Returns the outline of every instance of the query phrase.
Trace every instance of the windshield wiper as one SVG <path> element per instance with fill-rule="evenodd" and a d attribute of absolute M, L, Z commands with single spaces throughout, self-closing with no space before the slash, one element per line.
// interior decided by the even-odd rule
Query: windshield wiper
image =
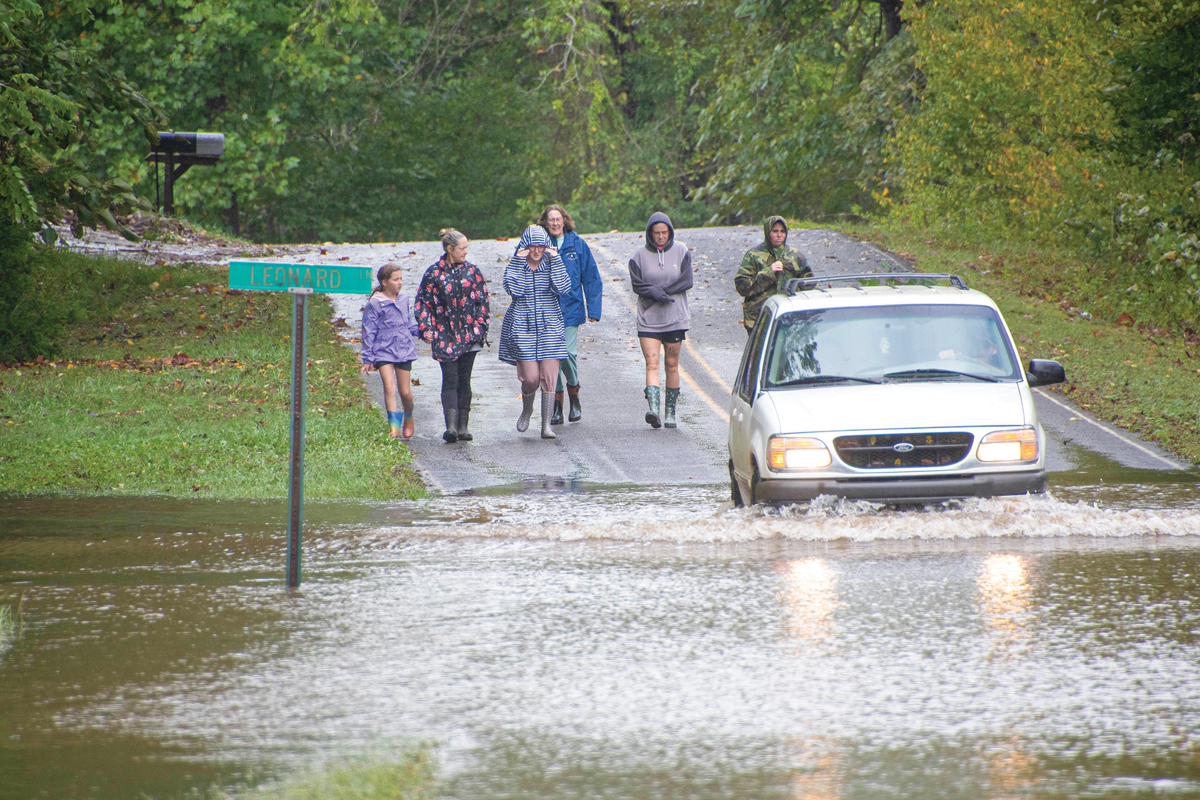
<path fill-rule="evenodd" d="M 997 378 L 959 371 L 933 368 L 897 371 L 883 375 L 884 379 L 933 377 L 950 376 L 966 377 L 987 382 L 1000 382 Z"/>
<path fill-rule="evenodd" d="M 879 384 L 883 381 L 877 378 L 870 378 L 830 375 L 814 375 L 781 382 L 773 383 L 772 388 L 779 388 L 791 386 L 824 383 L 847 382 L 857 382 L 875 384 Z"/>

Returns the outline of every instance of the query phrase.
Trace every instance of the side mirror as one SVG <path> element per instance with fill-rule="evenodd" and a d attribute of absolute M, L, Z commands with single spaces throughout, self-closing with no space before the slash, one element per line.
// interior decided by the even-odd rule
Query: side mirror
<path fill-rule="evenodd" d="M 1057 361 L 1032 359 L 1029 363 L 1026 372 L 1028 382 L 1031 387 L 1051 385 L 1065 382 L 1065 371 L 1062 365 Z"/>

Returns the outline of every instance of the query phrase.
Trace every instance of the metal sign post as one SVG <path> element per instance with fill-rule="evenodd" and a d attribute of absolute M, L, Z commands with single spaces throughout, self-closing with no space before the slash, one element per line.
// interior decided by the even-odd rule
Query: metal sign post
<path fill-rule="evenodd" d="M 287 558 L 286 578 L 288 588 L 298 588 L 301 580 L 301 558 L 304 461 L 305 404 L 307 356 L 306 352 L 308 299 L 314 293 L 370 294 L 372 290 L 371 270 L 366 267 L 338 266 L 296 263 L 231 262 L 229 266 L 229 289 L 287 292 L 293 294 L 291 423 L 289 468 Z"/>
<path fill-rule="evenodd" d="M 294 295 L 293 312 L 293 332 L 290 457 L 289 461 L 287 583 L 288 588 L 299 588 L 301 576 L 301 542 L 303 495 L 306 369 L 307 359 L 306 354 L 308 298 L 312 293 L 312 289 L 296 287 L 287 290 Z"/>

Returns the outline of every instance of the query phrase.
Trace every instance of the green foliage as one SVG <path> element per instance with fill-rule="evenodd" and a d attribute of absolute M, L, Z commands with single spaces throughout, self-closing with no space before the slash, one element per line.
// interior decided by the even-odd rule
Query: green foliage
<path fill-rule="evenodd" d="M 818 219 L 874 206 L 876 196 L 885 196 L 883 147 L 892 130 L 895 110 L 910 101 L 915 79 L 912 41 L 902 35 L 886 41 L 882 15 L 872 5 L 806 1 L 745 0 L 737 5 L 730 43 L 715 74 L 710 100 L 701 115 L 702 142 L 713 151 L 718 167 L 697 195 L 714 199 L 721 217 L 731 220 L 757 219 L 769 212 Z"/>
<path fill-rule="evenodd" d="M 1181 154 L 1190 151 L 1197 145 L 1196 138 L 1200 133 L 1200 33 L 1195 20 L 1171 19 L 1148 38 L 1144 37 L 1114 55 L 1117 74 L 1126 80 L 1109 93 L 1114 110 L 1128 140 L 1128 150 L 1133 157 L 1149 154 L 1159 157 L 1162 150 Z"/>
<path fill-rule="evenodd" d="M 131 261 L 90 258 L 50 246 L 35 244 L 27 230 L 15 224 L 0 225 L 0 306 L 0 364 L 32 361 L 38 357 L 54 358 L 63 352 L 70 325 L 104 319 L 132 297 L 140 297 L 161 271 Z"/>
<path fill-rule="evenodd" d="M 1190 120 L 1195 108 L 1196 63 L 1177 60 L 1163 48 L 1184 49 L 1200 19 L 1200 3 L 1100 8 L 1081 2 L 1055 4 L 941 1 L 913 8 L 908 19 L 925 82 L 918 101 L 899 120 L 891 153 L 893 182 L 903 190 L 904 205 L 896 209 L 903 218 L 966 233 L 981 228 L 1028 237 L 1076 242 L 1094 256 L 1118 256 L 1119 268 L 1085 271 L 1072 278 L 1115 307 L 1191 327 L 1200 314 L 1196 237 L 1200 230 L 1197 190 L 1200 172 L 1190 134 L 1174 137 L 1176 120 Z M 1158 54 L 1157 67 L 1149 70 L 1150 54 Z"/>
<path fill-rule="evenodd" d="M 448 223 L 467 229 L 495 228 L 494 213 L 509 231 L 542 142 L 535 118 L 523 115 L 522 102 L 505 104 L 515 52 L 518 3 L 499 0 L 434 4 L 403 0 L 352 0 L 329 4 L 279 0 L 266 4 L 249 0 L 122 0 L 109 4 L 88 26 L 63 28 L 63 36 L 87 35 L 101 42 L 108 56 L 170 114 L 172 129 L 217 131 L 226 135 L 226 152 L 216 167 L 192 169 L 174 190 L 177 209 L 203 224 L 264 240 L 332 239 L 367 240 L 431 234 Z M 108 175 L 128 180 L 147 196 L 155 193 L 155 168 L 144 163 L 145 148 L 116 131 L 116 121 L 110 145 L 97 152 Z"/>
<path fill-rule="evenodd" d="M 226 154 L 215 168 L 192 169 L 176 188 L 176 207 L 199 222 L 261 240 L 387 240 L 428 237 L 449 223 L 475 236 L 510 235 L 549 202 L 566 202 L 584 231 L 641 227 L 651 210 L 666 210 L 679 224 L 756 219 L 769 212 L 814 219 L 893 210 L 904 220 L 970 235 L 983 230 L 1071 244 L 1118 266 L 1077 276 L 1100 293 L 1106 282 L 1123 284 L 1112 303 L 1183 324 L 1200 316 L 1197 185 L 1200 180 L 1200 0 L 936 1 L 900 4 L 891 0 L 544 0 L 534 8 L 517 0 L 334 0 L 111 0 L 99 5 L 0 0 L 0 201 L 14 221 L 36 231 L 61 208 L 74 207 L 82 224 L 110 223 L 114 201 L 129 206 L 156 190 L 143 136 L 129 134 L 129 117 L 152 133 L 161 107 L 176 130 L 216 130 L 226 134 Z"/>
<path fill-rule="evenodd" d="M 10 222 L 0 222 L 0 299 L 0 363 L 29 360 L 40 354 L 53 353 L 62 330 L 64 320 L 60 309 L 53 304 L 47 293 L 39 293 L 34 272 L 32 238 L 24 227 Z"/>
<path fill-rule="evenodd" d="M 696 147 L 698 118 L 705 99 L 696 84 L 713 70 L 721 34 L 711 24 L 711 7 L 689 2 L 597 2 L 593 0 L 555 0 L 525 22 L 523 35 L 536 48 L 535 69 L 526 80 L 529 90 L 549 99 L 551 168 L 537 176 L 533 195 L 521 206 L 534 218 L 546 202 L 567 202 L 581 230 L 640 229 L 652 211 L 666 211 L 681 224 L 698 224 L 712 214 L 709 203 L 695 200 L 694 190 L 705 181 L 710 162 Z"/>
<path fill-rule="evenodd" d="M 330 150 L 322 142 L 298 140 L 290 148 L 297 156 L 297 167 L 290 173 L 290 193 L 273 201 L 272 212 L 287 221 L 289 237 L 309 241 L 385 241 L 433 239 L 440 228 L 450 224 L 470 236 L 514 235 L 526 222 L 517 200 L 528 196 L 545 157 L 533 145 L 543 137 L 522 121 L 538 114 L 536 99 L 509 85 L 483 96 L 458 81 L 443 90 L 437 103 L 379 102 L 378 123 L 355 130 L 353 144 Z"/>
<path fill-rule="evenodd" d="M 58 38 L 45 18 L 42 6 L 29 0 L 0 0 L 0 224 L 19 224 L 53 242 L 57 234 L 44 221 L 60 221 L 67 210 L 75 214 L 75 232 L 102 224 L 136 238 L 114 218 L 113 211 L 126 214 L 134 207 L 148 207 L 123 180 L 95 180 L 71 153 L 98 145 L 96 122 L 106 114 L 151 136 L 160 120 L 156 110 L 119 72 L 111 69 L 90 40 Z M 54 15 L 64 18 L 88 14 L 86 7 L 74 3 L 53 7 Z"/>

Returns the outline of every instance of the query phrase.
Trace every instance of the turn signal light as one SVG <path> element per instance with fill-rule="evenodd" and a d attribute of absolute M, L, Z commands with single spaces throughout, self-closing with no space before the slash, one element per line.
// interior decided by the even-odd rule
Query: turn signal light
<path fill-rule="evenodd" d="M 772 470 L 813 469 L 825 467 L 831 465 L 831 456 L 825 445 L 819 440 L 808 438 L 775 436 L 769 440 L 769 463 Z"/>
<path fill-rule="evenodd" d="M 977 450 L 977 459 L 982 462 L 1005 462 L 1032 461 L 1038 459 L 1038 446 L 1036 430 L 1031 427 L 1018 430 L 992 432 L 982 438 Z"/>

